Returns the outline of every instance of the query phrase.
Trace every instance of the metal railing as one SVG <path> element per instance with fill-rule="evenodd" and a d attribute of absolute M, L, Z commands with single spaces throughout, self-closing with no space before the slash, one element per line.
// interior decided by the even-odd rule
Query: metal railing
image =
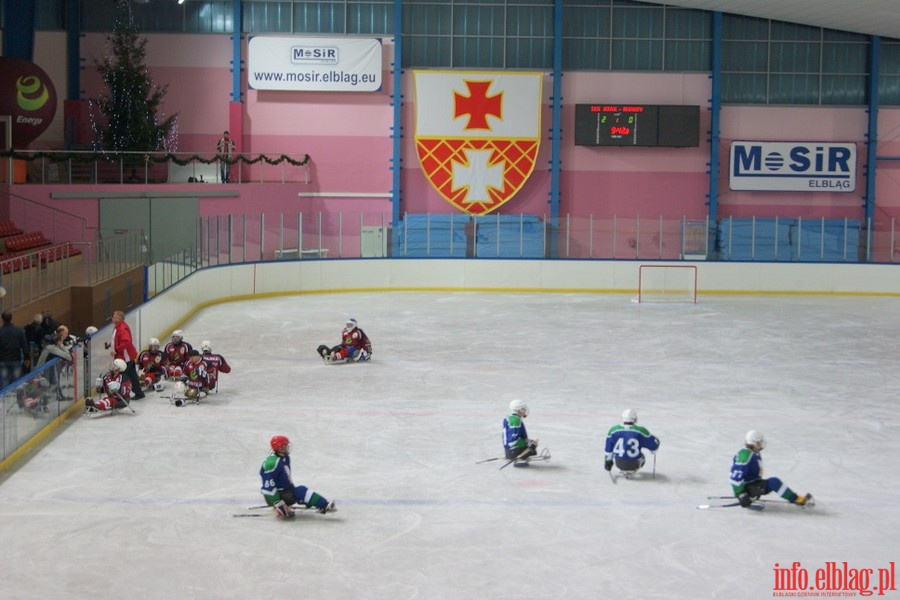
<path fill-rule="evenodd" d="M 309 155 L 294 156 L 277 153 L 235 153 L 228 156 L 220 156 L 215 153 L 161 152 L 117 152 L 17 150 L 5 159 L 8 163 L 4 173 L 18 173 L 14 163 L 25 164 L 24 177 L 20 180 L 12 179 L 15 184 L 107 184 L 222 183 L 222 168 L 226 163 L 230 168 L 229 183 L 310 183 Z"/>
<path fill-rule="evenodd" d="M 761 218 L 728 218 L 715 222 L 702 218 L 593 217 L 568 215 L 555 219 L 542 215 L 515 214 L 472 217 L 461 214 L 403 214 L 397 223 L 391 223 L 389 213 L 298 212 L 209 216 L 197 220 L 194 239 L 177 252 L 149 265 L 148 240 L 140 231 L 52 247 L 64 260 L 42 260 L 41 250 L 0 261 L 0 283 L 13 295 L 2 304 L 10 308 L 72 283 L 65 270 L 77 267 L 85 274 L 78 280 L 89 286 L 140 265 L 148 266 L 147 294 L 155 295 L 202 267 L 262 261 L 357 258 L 456 258 L 648 260 L 879 263 L 900 262 L 897 223 L 893 218 L 870 222 L 865 227 L 859 220 L 787 217 Z"/>
<path fill-rule="evenodd" d="M 261 261 L 390 257 L 399 258 L 569 259 L 764 262 L 891 263 L 900 262 L 896 223 L 894 219 L 870 223 L 868 227 L 853 219 L 766 218 L 724 219 L 716 223 L 704 218 L 663 218 L 571 216 L 552 219 L 544 215 L 494 215 L 471 217 L 460 214 L 405 214 L 393 225 L 387 213 L 266 213 L 207 217 L 199 220 L 195 242 L 148 268 L 148 291 L 152 296 L 203 267 Z"/>
<path fill-rule="evenodd" d="M 131 232 L 89 242 L 54 244 L 8 256 L 0 260 L 0 284 L 8 293 L 0 300 L 3 310 L 11 310 L 36 301 L 50 294 L 77 285 L 90 287 L 142 265 L 146 262 L 146 241 L 142 232 Z"/>

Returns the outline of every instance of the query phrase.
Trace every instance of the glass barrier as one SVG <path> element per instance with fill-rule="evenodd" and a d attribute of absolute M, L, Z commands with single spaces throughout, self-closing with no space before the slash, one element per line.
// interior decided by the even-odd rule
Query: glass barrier
<path fill-rule="evenodd" d="M 73 348 L 71 362 L 55 357 L 25 374 L 0 391 L 3 405 L 0 415 L 0 452 L 0 460 L 6 459 L 54 420 L 64 414 L 75 401 L 84 396 L 85 373 L 87 372 L 84 346 L 78 345 Z"/>

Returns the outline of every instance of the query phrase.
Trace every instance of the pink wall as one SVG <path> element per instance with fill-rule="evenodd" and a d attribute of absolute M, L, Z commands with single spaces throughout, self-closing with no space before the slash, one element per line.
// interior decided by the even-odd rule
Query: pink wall
<path fill-rule="evenodd" d="M 703 218 L 707 213 L 709 148 L 708 144 L 710 81 L 707 73 L 599 73 L 571 72 L 563 77 L 561 207 L 562 214 L 654 218 Z M 311 158 L 309 184 L 236 186 L 241 198 L 202 203 L 204 214 L 233 212 L 317 210 L 353 211 L 385 205 L 385 201 L 338 199 L 298 199 L 298 192 L 383 194 L 391 191 L 392 109 L 391 100 L 393 44 L 384 40 L 383 89 L 372 93 L 265 92 L 247 89 L 244 81 L 241 149 L 248 152 Z M 731 106 L 723 108 L 721 122 L 720 216 L 862 217 L 865 174 L 865 108 L 801 108 L 766 106 Z M 231 41 L 228 35 L 150 35 L 146 59 L 157 82 L 169 85 L 165 111 L 179 113 L 179 152 L 211 154 L 222 131 L 229 126 Z M 733 192 L 728 189 L 727 172 L 729 143 L 740 139 L 778 141 L 839 141 L 859 144 L 858 189 L 852 193 L 821 193 Z M 574 104 L 588 102 L 688 104 L 701 105 L 700 148 L 593 148 L 574 146 L 572 135 Z M 403 79 L 402 212 L 457 212 L 426 181 L 416 160 L 412 73 L 406 72 Z M 548 214 L 552 78 L 544 77 L 543 139 L 535 170 L 518 195 L 505 204 L 499 212 Z M 879 218 L 900 217 L 900 161 L 878 162 L 877 194 Z M 66 36 L 56 33 L 39 33 L 36 60 L 54 79 L 61 99 L 65 94 L 64 52 Z M 900 108 L 879 110 L 879 155 L 900 155 Z M 62 140 L 62 107 L 55 122 L 34 147 L 60 147 Z M 83 57 L 103 56 L 105 37 L 89 33 L 82 41 Z M 84 98 L 98 95 L 99 79 L 91 66 L 83 72 Z M 48 202 L 47 188 L 21 185 L 16 192 Z"/>

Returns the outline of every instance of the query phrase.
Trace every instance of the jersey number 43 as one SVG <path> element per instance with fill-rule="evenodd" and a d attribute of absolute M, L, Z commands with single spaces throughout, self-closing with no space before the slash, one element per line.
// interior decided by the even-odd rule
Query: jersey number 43
<path fill-rule="evenodd" d="M 638 439 L 634 438 L 629 439 L 619 438 L 616 442 L 613 451 L 614 454 L 619 457 L 626 457 L 630 459 L 635 459 L 639 457 L 641 453 L 640 448 L 640 443 Z"/>

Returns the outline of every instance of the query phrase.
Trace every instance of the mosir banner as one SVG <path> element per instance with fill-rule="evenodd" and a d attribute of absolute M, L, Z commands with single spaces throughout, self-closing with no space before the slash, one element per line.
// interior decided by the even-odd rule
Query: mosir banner
<path fill-rule="evenodd" d="M 370 92 L 380 90 L 382 77 L 382 43 L 376 39 L 355 39 L 276 37 L 257 36 L 250 39 L 248 54 L 248 84 L 250 88 L 260 90 Z"/>
<path fill-rule="evenodd" d="M 734 141 L 731 146 L 729 184 L 731 190 L 846 192 L 853 192 L 856 187 L 857 157 L 856 145 L 852 143 Z"/>

